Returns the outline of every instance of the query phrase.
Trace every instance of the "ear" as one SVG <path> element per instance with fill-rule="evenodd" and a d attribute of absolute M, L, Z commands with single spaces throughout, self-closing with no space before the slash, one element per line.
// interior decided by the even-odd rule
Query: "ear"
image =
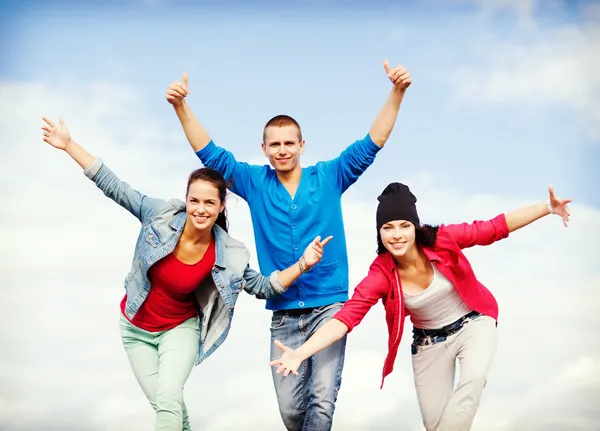
<path fill-rule="evenodd" d="M 263 142 L 262 141 L 261 146 L 262 150 L 265 157 L 268 157 L 267 152 L 267 148 L 265 143 Z"/>
<path fill-rule="evenodd" d="M 299 144 L 300 148 L 300 152 L 298 153 L 303 154 L 305 145 L 305 141 L 303 139 Z"/>

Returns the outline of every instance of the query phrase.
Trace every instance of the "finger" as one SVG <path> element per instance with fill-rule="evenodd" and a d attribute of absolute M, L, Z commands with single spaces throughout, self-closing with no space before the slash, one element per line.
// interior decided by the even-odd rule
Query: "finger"
<path fill-rule="evenodd" d="M 293 374 L 297 376 L 299 375 L 298 371 L 297 370 L 293 370 Z"/>
<path fill-rule="evenodd" d="M 184 72 L 182 77 L 183 83 L 186 88 L 188 87 L 188 78 L 189 80 L 188 73 L 186 72 Z"/>
<path fill-rule="evenodd" d="M 66 125 L 63 118 L 61 117 L 59 117 L 59 123 L 61 126 L 62 127 L 66 127 Z"/>
<path fill-rule="evenodd" d="M 55 126 L 53 122 L 48 118 L 46 117 L 42 117 L 43 121 L 45 121 L 50 127 L 54 128 Z"/>
<path fill-rule="evenodd" d="M 275 340 L 274 342 L 275 346 L 279 348 L 281 350 L 285 352 L 292 351 L 292 349 L 282 344 L 279 340 Z"/>
<path fill-rule="evenodd" d="M 284 372 L 284 377 L 286 377 L 290 374 L 291 370 L 290 369 L 286 369 L 285 374 Z"/>
<path fill-rule="evenodd" d="M 554 198 L 555 197 L 553 185 L 552 187 L 551 183 L 548 187 L 548 191 L 549 191 L 550 198 Z"/>
<path fill-rule="evenodd" d="M 390 76 L 392 71 L 391 70 L 388 61 L 384 59 L 383 64 L 385 70 L 388 76 L 389 78 Z"/>
<path fill-rule="evenodd" d="M 278 359 L 273 360 L 269 362 L 269 366 L 274 366 L 278 365 L 282 363 L 282 358 L 278 358 Z"/>
<path fill-rule="evenodd" d="M 178 86 L 174 86 L 173 90 L 180 94 L 183 98 L 184 97 L 187 95 L 187 92 L 183 85 L 176 85 Z"/>
<path fill-rule="evenodd" d="M 405 80 L 409 80 L 411 78 L 410 74 L 406 71 L 405 72 L 396 76 L 395 77 L 395 82 L 399 83 Z"/>
<path fill-rule="evenodd" d="M 402 67 L 397 67 L 393 72 L 391 77 L 394 81 L 401 77 L 402 76 L 408 71 Z"/>
<path fill-rule="evenodd" d="M 277 369 L 276 374 L 279 374 L 286 368 L 282 365 Z"/>
<path fill-rule="evenodd" d="M 178 99 L 182 97 L 182 95 L 178 92 L 174 90 L 169 90 L 171 91 L 168 91 L 166 96 L 171 98 L 174 99 Z"/>
<path fill-rule="evenodd" d="M 334 236 L 330 236 L 328 237 L 320 243 L 321 247 L 324 247 L 333 237 Z"/>
<path fill-rule="evenodd" d="M 45 125 L 46 126 L 41 126 L 41 129 L 49 133 L 51 132 L 51 128 L 49 126 Z"/>

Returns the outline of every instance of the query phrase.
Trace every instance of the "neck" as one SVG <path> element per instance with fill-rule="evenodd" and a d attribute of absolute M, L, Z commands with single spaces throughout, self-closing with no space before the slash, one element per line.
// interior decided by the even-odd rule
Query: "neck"
<path fill-rule="evenodd" d="M 183 231 L 181 237 L 184 241 L 189 242 L 195 245 L 204 244 L 208 244 L 212 239 L 212 228 L 200 230 L 193 227 L 191 223 L 186 223 Z"/>
<path fill-rule="evenodd" d="M 298 185 L 302 174 L 302 169 L 299 164 L 290 171 L 276 171 L 277 177 L 282 184 L 293 185 Z"/>
<path fill-rule="evenodd" d="M 419 270 L 425 268 L 428 262 L 428 259 L 421 249 L 416 245 L 403 256 L 399 257 L 394 257 L 397 264 L 398 269 L 402 270 L 411 269 L 415 269 Z"/>

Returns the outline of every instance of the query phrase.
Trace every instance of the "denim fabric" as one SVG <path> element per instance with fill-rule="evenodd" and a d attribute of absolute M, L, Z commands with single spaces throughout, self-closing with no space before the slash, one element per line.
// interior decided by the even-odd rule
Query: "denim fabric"
<path fill-rule="evenodd" d="M 84 171 L 85 175 L 94 182 L 103 193 L 132 214 L 142 223 L 134 253 L 131 269 L 125 280 L 124 286 L 127 293 L 125 313 L 129 319 L 133 318 L 147 297 L 151 286 L 147 276 L 148 269 L 155 263 L 173 251 L 182 233 L 187 219 L 185 203 L 177 199 L 166 201 L 149 197 L 134 189 L 128 184 L 122 181 L 97 157 Z M 280 284 L 276 270 L 266 277 L 252 269 L 248 265 L 250 253 L 243 243 L 233 238 L 216 224 L 213 229 L 216 246 L 216 257 L 215 264 L 211 271 L 211 277 L 206 277 L 194 292 L 200 311 L 199 329 L 200 335 L 196 365 L 208 358 L 225 340 L 229 332 L 237 298 L 242 290 L 263 299 L 285 292 L 285 288 Z"/>
<path fill-rule="evenodd" d="M 346 335 L 340 340 L 303 362 L 298 371 L 298 376 L 291 374 L 286 377 L 275 374 L 276 368 L 272 367 L 273 379 L 280 412 L 284 424 L 289 431 L 323 431 L 331 429 L 335 405 L 342 378 L 346 343 Z M 277 339 L 287 346 L 294 349 L 299 347 L 323 325 L 329 321 L 337 311 L 341 310 L 342 302 L 307 310 L 281 310 L 273 313 L 271 327 L 271 341 Z M 271 342 L 271 360 L 281 356 L 281 351 Z"/>

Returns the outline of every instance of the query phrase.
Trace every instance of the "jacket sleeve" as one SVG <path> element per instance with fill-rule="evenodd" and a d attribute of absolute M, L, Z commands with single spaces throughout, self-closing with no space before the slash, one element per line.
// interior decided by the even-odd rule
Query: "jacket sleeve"
<path fill-rule="evenodd" d="M 196 153 L 197 157 L 200 159 L 204 166 L 218 171 L 227 181 L 231 182 L 230 188 L 232 192 L 236 194 L 246 201 L 251 197 L 254 186 L 252 174 L 263 169 L 259 166 L 254 166 L 244 162 L 237 161 L 234 155 L 230 152 L 210 141 L 206 147 Z"/>
<path fill-rule="evenodd" d="M 280 282 L 278 276 L 278 271 L 274 271 L 269 277 L 265 276 L 254 270 L 248 265 L 245 270 L 243 277 L 246 282 L 244 288 L 245 291 L 250 294 L 256 296 L 257 299 L 266 299 L 282 293 L 286 291 L 286 289 Z"/>
<path fill-rule="evenodd" d="M 386 295 L 389 290 L 389 280 L 381 271 L 380 267 L 372 265 L 367 276 L 356 286 L 353 295 L 333 317 L 343 323 L 348 327 L 348 333 L 361 322 L 370 309 L 382 298 Z"/>
<path fill-rule="evenodd" d="M 509 232 L 505 214 L 501 214 L 490 220 L 484 221 L 474 221 L 470 223 L 443 225 L 441 227 L 458 245 L 462 249 L 478 245 L 482 246 L 489 245 L 504 238 L 508 237 Z"/>
<path fill-rule="evenodd" d="M 84 170 L 84 175 L 93 181 L 100 190 L 108 197 L 131 213 L 143 223 L 151 219 L 166 203 L 164 200 L 152 198 L 134 189 L 127 183 L 119 179 L 117 175 L 106 166 L 101 159 L 95 158 L 93 162 Z"/>

